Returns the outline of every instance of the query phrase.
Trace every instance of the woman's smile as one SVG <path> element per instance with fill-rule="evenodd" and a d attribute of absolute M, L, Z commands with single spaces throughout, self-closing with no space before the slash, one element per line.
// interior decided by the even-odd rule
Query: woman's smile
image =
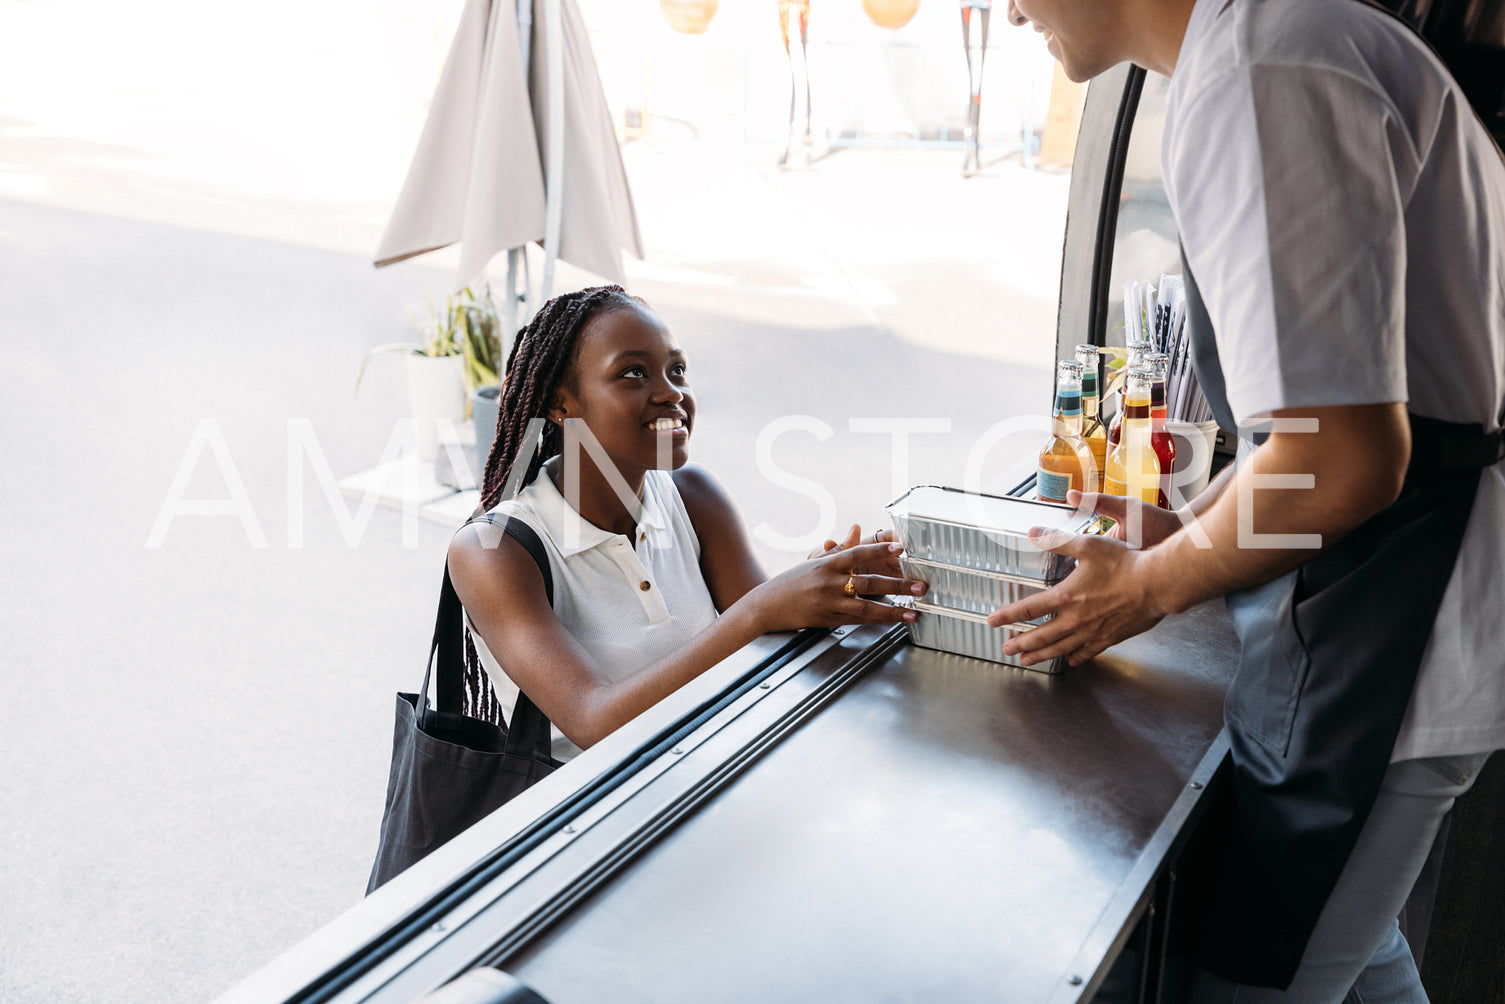
<path fill-rule="evenodd" d="M 688 462 L 688 441 L 695 417 L 695 401 L 687 378 L 688 360 L 660 318 L 645 308 L 618 309 L 592 319 L 582 333 L 572 379 L 560 397 L 560 413 L 586 425 L 628 480 L 635 483 L 643 471 L 654 469 L 678 469 Z"/>
<path fill-rule="evenodd" d="M 682 412 L 659 417 L 645 423 L 645 428 L 657 435 L 668 433 L 676 444 L 687 441 L 690 431 L 686 416 Z"/>

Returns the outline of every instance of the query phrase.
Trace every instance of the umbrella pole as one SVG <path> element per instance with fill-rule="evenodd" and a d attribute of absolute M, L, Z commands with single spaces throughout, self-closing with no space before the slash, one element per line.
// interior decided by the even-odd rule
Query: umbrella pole
<path fill-rule="evenodd" d="M 510 248 L 507 254 L 508 263 L 505 301 L 503 307 L 504 338 L 508 344 L 503 345 L 503 362 L 510 351 L 510 343 L 519 328 L 519 302 L 521 298 L 517 288 L 518 270 L 518 258 L 522 251 L 518 248 Z"/>
<path fill-rule="evenodd" d="M 522 72 L 525 82 L 528 80 L 530 69 L 532 20 L 532 0 L 516 0 L 516 8 Z"/>
<path fill-rule="evenodd" d="M 528 322 L 534 312 L 531 298 L 531 278 L 526 246 L 510 249 L 508 255 L 508 325 L 509 337 L 513 337 L 521 325 Z M 515 0 L 516 13 L 522 74 L 525 81 L 530 80 L 533 14 L 533 0 Z M 521 263 L 521 288 L 519 288 L 519 263 Z M 548 23 L 546 19 L 545 26 L 547 31 Z M 544 292 L 547 298 L 547 288 Z"/>
<path fill-rule="evenodd" d="M 551 293 L 555 267 L 558 256 L 562 222 L 562 182 L 564 159 L 564 86 L 561 0 L 544 0 L 544 30 L 547 86 L 547 161 L 545 173 L 546 219 L 544 248 L 545 256 L 540 302 L 547 300 Z"/>

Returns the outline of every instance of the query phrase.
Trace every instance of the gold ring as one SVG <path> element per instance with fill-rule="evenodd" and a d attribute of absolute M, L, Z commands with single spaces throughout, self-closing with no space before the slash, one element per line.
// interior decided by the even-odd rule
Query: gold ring
<path fill-rule="evenodd" d="M 844 594 L 849 597 L 856 597 L 857 591 L 855 580 L 855 572 L 849 576 L 849 578 L 843 587 Z"/>
<path fill-rule="evenodd" d="M 873 542 L 876 544 L 881 542 L 881 534 L 883 531 L 879 530 L 875 530 L 873 538 Z"/>

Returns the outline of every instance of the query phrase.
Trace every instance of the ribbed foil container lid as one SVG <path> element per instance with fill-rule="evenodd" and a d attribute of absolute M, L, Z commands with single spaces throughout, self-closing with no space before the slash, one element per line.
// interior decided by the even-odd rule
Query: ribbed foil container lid
<path fill-rule="evenodd" d="M 916 518 L 1026 537 L 1031 527 L 1039 526 L 1071 533 L 1083 533 L 1093 524 L 1093 517 L 1069 507 L 1032 500 L 994 496 L 935 486 L 917 486 L 885 508 L 892 516 Z"/>

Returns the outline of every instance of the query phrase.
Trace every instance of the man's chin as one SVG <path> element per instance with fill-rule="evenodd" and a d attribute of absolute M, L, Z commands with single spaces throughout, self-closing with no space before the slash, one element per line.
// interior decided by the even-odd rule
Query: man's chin
<path fill-rule="evenodd" d="M 1047 49 L 1060 65 L 1065 76 L 1074 83 L 1084 83 L 1105 70 L 1110 68 L 1111 64 L 1102 66 L 1087 65 L 1073 54 L 1066 53 L 1055 36 L 1051 36 L 1047 42 Z"/>
<path fill-rule="evenodd" d="M 1123 59 L 1088 63 L 1072 56 L 1057 57 L 1064 73 L 1068 79 L 1075 83 L 1085 83 L 1104 72 L 1124 61 Z"/>
<path fill-rule="evenodd" d="M 1061 55 L 1056 55 L 1057 61 L 1061 67 L 1064 74 L 1069 80 L 1075 83 L 1084 83 L 1096 74 L 1089 72 L 1074 60 Z"/>

